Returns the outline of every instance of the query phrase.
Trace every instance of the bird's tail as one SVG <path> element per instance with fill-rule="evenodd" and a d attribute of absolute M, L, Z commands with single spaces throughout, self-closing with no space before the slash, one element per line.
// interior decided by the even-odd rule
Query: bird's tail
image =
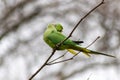
<path fill-rule="evenodd" d="M 91 55 L 89 54 L 102 55 L 110 57 L 114 57 L 115 59 L 115 56 L 103 53 L 94 51 L 84 48 L 83 48 L 79 46 L 76 46 L 72 47 L 72 49 L 83 52 L 83 53 L 88 55 L 89 56 Z"/>
<path fill-rule="evenodd" d="M 72 49 L 68 49 L 66 50 L 74 55 L 76 55 L 78 53 L 76 52 Z"/>
<path fill-rule="evenodd" d="M 77 51 L 76 53 L 75 50 L 71 49 L 68 49 L 66 50 L 74 55 L 77 55 Z M 83 52 L 86 56 L 90 57 L 90 54 L 88 53 Z"/>
<path fill-rule="evenodd" d="M 103 53 L 94 51 L 91 51 L 90 54 L 101 55 L 102 55 L 110 57 L 117 58 L 115 56 Z"/>

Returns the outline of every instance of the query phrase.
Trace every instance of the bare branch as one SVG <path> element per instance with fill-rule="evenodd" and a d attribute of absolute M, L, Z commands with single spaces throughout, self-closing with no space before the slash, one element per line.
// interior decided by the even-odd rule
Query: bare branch
<path fill-rule="evenodd" d="M 55 50 L 54 48 L 51 54 L 41 67 L 28 79 L 31 80 L 43 69 L 51 58 L 55 53 L 56 52 L 56 48 Z"/>
<path fill-rule="evenodd" d="M 64 53 L 64 54 L 53 60 L 46 64 L 49 64 L 56 61 L 57 60 L 58 60 L 66 55 L 67 52 Z"/>
<path fill-rule="evenodd" d="M 97 41 L 100 37 L 99 35 L 93 42 L 86 47 L 87 49 L 89 47 Z"/>
<path fill-rule="evenodd" d="M 75 56 L 72 57 L 64 60 L 62 60 L 57 62 L 51 63 L 47 63 L 47 65 L 53 65 L 54 64 L 61 63 L 72 60 Z"/>
<path fill-rule="evenodd" d="M 67 38 L 62 41 L 56 45 L 56 46 L 53 50 L 51 54 L 42 66 L 28 79 L 31 80 L 44 68 L 48 63 L 48 62 L 55 53 L 57 48 L 59 48 L 63 42 L 70 38 L 73 33 L 78 26 L 87 16 L 101 5 L 104 3 L 104 0 L 102 0 L 101 3 L 100 3 L 91 10 L 84 16 L 82 17 L 73 29 Z M 71 58 L 69 59 L 61 62 L 69 61 L 68 60 L 72 60 L 76 55 L 79 55 L 77 54 L 75 55 Z"/>

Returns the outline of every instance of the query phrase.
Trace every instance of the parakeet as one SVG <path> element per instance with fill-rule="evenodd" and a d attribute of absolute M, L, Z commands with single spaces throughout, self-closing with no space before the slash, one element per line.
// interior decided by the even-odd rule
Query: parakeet
<path fill-rule="evenodd" d="M 66 36 L 61 33 L 61 32 L 63 28 L 62 29 L 58 31 L 58 29 L 56 27 L 57 24 L 49 24 L 47 28 L 44 33 L 43 38 L 46 43 L 52 48 L 55 48 L 57 44 L 66 39 Z M 65 50 L 66 49 L 75 51 L 74 50 L 80 51 L 86 54 L 86 55 L 90 56 L 90 54 L 103 55 L 111 57 L 116 57 L 108 54 L 107 54 L 95 51 L 91 50 L 81 47 L 81 46 L 70 39 L 68 39 L 62 43 L 57 49 L 58 50 Z"/>
<path fill-rule="evenodd" d="M 57 31 L 62 33 L 63 31 L 63 26 L 60 24 L 54 24 L 55 27 Z M 72 49 L 67 49 L 67 51 L 75 55 L 78 53 L 76 52 Z M 83 41 L 75 41 L 71 40 L 77 44 L 83 43 Z"/>
<path fill-rule="evenodd" d="M 54 24 L 57 31 L 59 32 L 63 32 L 63 26 L 60 24 Z M 83 43 L 83 41 L 75 41 L 71 40 L 74 42 L 78 44 Z"/>

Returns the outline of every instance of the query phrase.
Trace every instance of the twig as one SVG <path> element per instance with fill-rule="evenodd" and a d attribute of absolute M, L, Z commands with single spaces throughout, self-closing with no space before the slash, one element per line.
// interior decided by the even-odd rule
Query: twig
<path fill-rule="evenodd" d="M 54 54 L 56 50 L 56 48 L 54 49 L 53 50 L 51 54 L 41 67 L 28 79 L 31 80 L 43 69 L 51 58 Z"/>
<path fill-rule="evenodd" d="M 64 54 L 53 60 L 47 63 L 49 64 L 65 56 L 67 52 L 64 53 Z"/>
<path fill-rule="evenodd" d="M 31 80 L 46 66 L 48 62 L 54 54 L 57 48 L 60 48 L 58 47 L 62 45 L 61 44 L 71 37 L 73 33 L 78 26 L 87 16 L 101 5 L 104 3 L 104 0 L 102 0 L 101 3 L 100 3 L 86 14 L 87 15 L 83 16 L 75 26 L 67 38 L 62 41 L 56 45 L 56 46 L 53 50 L 51 54 L 42 66 L 28 79 Z M 69 59 L 69 60 L 73 60 L 71 59 L 73 58 L 77 55 L 79 54 L 74 55 L 72 58 Z M 63 60 L 62 62 L 64 62 Z M 66 61 L 66 60 L 65 59 L 65 61 Z M 67 61 L 68 61 L 68 60 L 67 60 Z"/>
<path fill-rule="evenodd" d="M 51 65 L 59 63 L 61 63 L 72 60 L 74 57 L 73 57 L 63 60 L 52 63 L 48 63 L 47 65 Z"/>
<path fill-rule="evenodd" d="M 99 35 L 93 42 L 86 47 L 87 49 L 89 47 L 94 43 L 101 37 Z"/>

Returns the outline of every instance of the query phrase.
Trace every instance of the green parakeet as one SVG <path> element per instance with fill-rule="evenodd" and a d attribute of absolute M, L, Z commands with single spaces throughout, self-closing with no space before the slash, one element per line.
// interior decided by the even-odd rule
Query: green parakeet
<path fill-rule="evenodd" d="M 58 32 L 62 32 L 63 30 L 63 26 L 60 24 L 54 24 L 55 27 Z M 83 43 L 83 41 L 75 41 L 71 40 L 74 42 L 78 44 Z"/>
<path fill-rule="evenodd" d="M 63 30 L 63 26 L 60 24 L 54 24 L 55 27 L 58 32 L 62 32 Z M 67 51 L 75 55 L 78 53 L 76 52 L 72 49 L 67 49 Z M 72 41 L 78 44 L 83 43 L 83 41 Z"/>
<path fill-rule="evenodd" d="M 61 32 L 63 29 L 64 28 L 60 29 L 60 27 L 59 28 L 55 28 L 57 27 L 55 26 L 59 24 L 49 24 L 47 28 L 44 33 L 44 37 L 43 35 L 44 40 L 51 48 L 55 48 L 57 44 L 64 40 L 65 38 L 66 40 L 66 36 L 61 33 Z M 69 39 L 68 39 L 62 43 L 59 47 L 59 48 L 56 49 L 59 50 L 66 50 L 64 49 L 73 50 L 71 52 L 75 50 L 80 51 L 84 53 L 89 56 L 91 55 L 89 54 L 103 55 L 111 57 L 116 57 L 108 54 L 106 54 L 94 51 L 81 47 L 80 45 Z M 60 24 L 58 25 L 61 26 L 62 27 Z"/>

